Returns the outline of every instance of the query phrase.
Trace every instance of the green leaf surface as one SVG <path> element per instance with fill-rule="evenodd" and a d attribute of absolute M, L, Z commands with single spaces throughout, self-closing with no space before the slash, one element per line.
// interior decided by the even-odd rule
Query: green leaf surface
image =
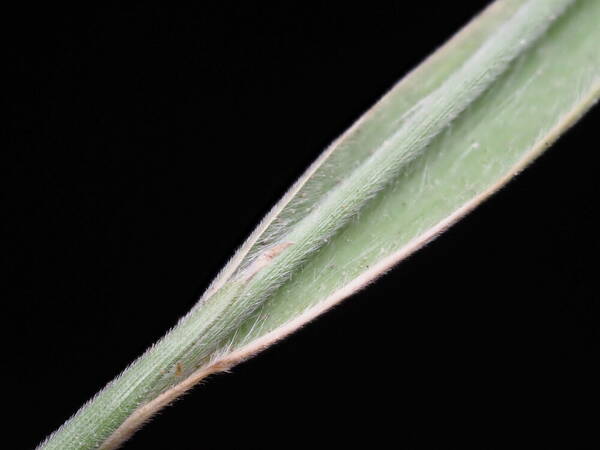
<path fill-rule="evenodd" d="M 39 448 L 59 449 L 115 448 L 155 412 L 210 373 L 225 370 L 275 342 L 362 287 L 439 234 L 516 175 L 586 111 L 600 96 L 600 2 L 593 0 L 503 0 L 490 7 L 404 79 L 336 141 L 318 159 L 265 218 L 196 305 L 175 328 L 120 375 Z"/>

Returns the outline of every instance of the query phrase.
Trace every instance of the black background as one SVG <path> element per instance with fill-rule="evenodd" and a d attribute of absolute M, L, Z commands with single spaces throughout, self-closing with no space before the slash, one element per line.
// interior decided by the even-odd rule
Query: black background
<path fill-rule="evenodd" d="M 150 2 L 106 2 L 74 8 L 54 5 L 11 14 L 8 58 L 10 109 L 6 220 L 8 276 L 12 288 L 3 301 L 15 310 L 3 317 L 16 330 L 7 345 L 17 348 L 18 356 L 6 364 L 9 390 L 19 394 L 4 407 L 12 414 L 19 448 L 32 448 L 170 327 L 190 307 L 255 224 L 321 150 L 401 77 L 488 3 L 482 2 L 372 2 L 350 5 L 292 3 L 177 6 Z M 497 447 L 559 443 L 570 448 L 591 448 L 598 421 L 588 408 L 597 408 L 598 307 L 596 279 L 598 237 L 596 165 L 588 159 L 597 148 L 597 108 L 514 182 L 432 244 L 370 287 L 285 341 L 225 375 L 217 376 L 165 411 L 125 446 L 129 449 L 266 448 L 345 446 L 416 448 Z"/>

